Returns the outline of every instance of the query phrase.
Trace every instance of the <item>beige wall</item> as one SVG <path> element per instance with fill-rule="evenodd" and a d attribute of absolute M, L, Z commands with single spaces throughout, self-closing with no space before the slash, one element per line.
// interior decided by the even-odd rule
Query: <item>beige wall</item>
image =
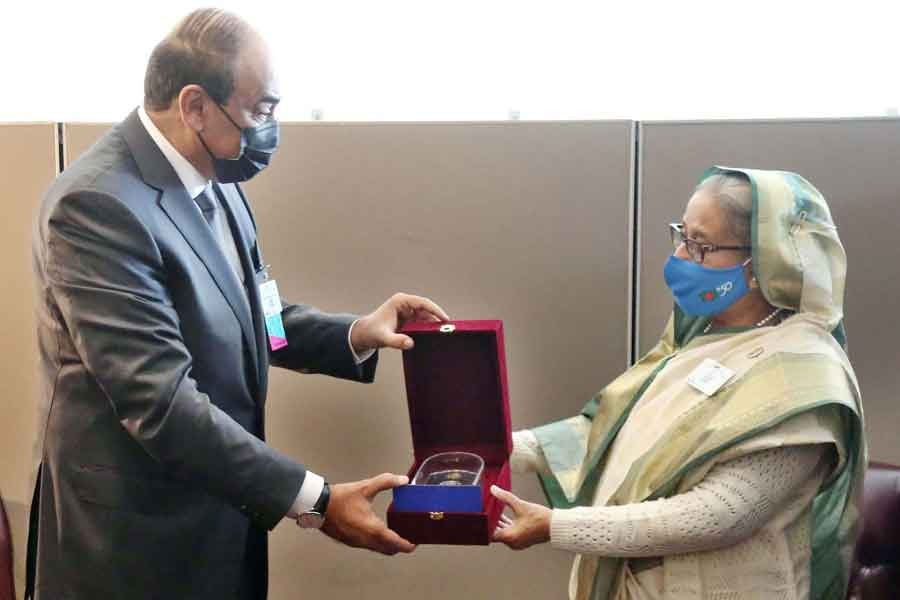
<path fill-rule="evenodd" d="M 247 186 L 261 233 L 262 249 L 284 296 L 335 311 L 367 312 L 397 290 L 431 295 L 455 318 L 502 318 L 505 322 L 513 423 L 521 428 L 573 415 L 601 385 L 625 367 L 627 359 L 628 230 L 632 123 L 589 123 L 365 124 L 285 124 L 282 145 L 272 167 Z M 421 547 L 414 556 L 390 559 L 337 546 L 318 534 L 300 531 L 290 522 L 277 527 L 271 539 L 271 585 L 273 599 L 295 597 L 301 585 L 304 597 L 353 598 L 563 598 L 570 557 L 546 547 L 518 555 L 502 547 L 479 548 Z M 388 471 L 405 472 L 413 459 L 399 354 L 384 352 L 375 385 L 367 386 L 273 371 L 267 411 L 269 442 L 337 482 Z M 75 157 L 106 127 L 78 125 L 66 127 L 68 152 Z M 543 498 L 535 481 L 530 477 L 516 479 L 514 489 L 535 501 Z"/>
<path fill-rule="evenodd" d="M 641 129 L 639 343 L 642 352 L 653 346 L 673 305 L 662 278 L 663 263 L 671 251 L 666 224 L 680 218 L 700 174 L 714 164 L 795 171 L 811 181 L 827 198 L 848 256 L 848 279 L 845 312 L 850 357 L 859 378 L 866 415 L 871 458 L 900 463 L 900 410 L 900 350 L 897 345 L 900 328 L 892 309 L 900 290 L 900 245 L 897 238 L 900 209 L 900 119 L 851 119 L 798 121 L 643 123 Z"/>
<path fill-rule="evenodd" d="M 42 194 L 57 172 L 57 140 L 55 123 L 0 124 L 0 179 L 3 183 L 1 198 L 4 214 L 0 243 L 3 289 L 0 317 L 0 347 L 3 359 L 0 363 L 0 379 L 3 383 L 2 418 L 0 422 L 0 490 L 9 512 L 15 548 L 17 589 L 22 589 L 22 568 L 27 527 L 27 507 L 30 502 L 31 462 L 36 416 L 35 402 L 37 372 L 30 248 L 32 216 Z"/>

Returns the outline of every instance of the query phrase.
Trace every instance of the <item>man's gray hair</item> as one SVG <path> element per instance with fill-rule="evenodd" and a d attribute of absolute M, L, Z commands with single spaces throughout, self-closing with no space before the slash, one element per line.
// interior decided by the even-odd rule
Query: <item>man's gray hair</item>
<path fill-rule="evenodd" d="M 752 193 L 749 177 L 739 173 L 713 174 L 700 182 L 695 191 L 703 190 L 712 194 L 718 201 L 724 213 L 731 232 L 742 245 L 751 245 Z"/>
<path fill-rule="evenodd" d="M 230 98 L 235 88 L 235 72 L 238 56 L 243 45 L 253 31 L 245 21 L 233 14 L 219 9 L 207 8 L 197 10 L 186 16 L 154 49 L 149 60 L 144 81 L 144 105 L 149 110 L 158 111 L 168 109 L 186 85 L 195 84 L 202 86 L 216 103 L 225 105 Z"/>

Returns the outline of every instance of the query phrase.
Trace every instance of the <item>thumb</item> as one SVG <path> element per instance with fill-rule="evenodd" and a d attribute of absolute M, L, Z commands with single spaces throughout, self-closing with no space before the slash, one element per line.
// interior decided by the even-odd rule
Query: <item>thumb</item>
<path fill-rule="evenodd" d="M 409 478 L 404 475 L 399 475 L 388 473 L 384 473 L 370 479 L 367 485 L 367 490 L 366 495 L 370 500 L 383 491 L 395 488 L 409 483 Z"/>
<path fill-rule="evenodd" d="M 492 485 L 490 490 L 493 496 L 511 508 L 514 513 L 518 514 L 518 510 L 522 502 L 516 495 L 495 485 Z"/>
<path fill-rule="evenodd" d="M 399 350 L 408 350 L 412 348 L 414 344 L 412 338 L 403 334 L 389 333 L 384 336 L 382 342 L 384 347 L 393 348 Z"/>

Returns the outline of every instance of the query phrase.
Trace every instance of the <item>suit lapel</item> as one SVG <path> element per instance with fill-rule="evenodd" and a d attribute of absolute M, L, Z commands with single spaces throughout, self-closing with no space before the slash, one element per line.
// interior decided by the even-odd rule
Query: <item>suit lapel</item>
<path fill-rule="evenodd" d="M 258 354 L 258 369 L 260 384 L 260 401 L 264 402 L 266 393 L 268 360 L 268 343 L 263 316 L 257 278 L 258 271 L 265 265 L 257 265 L 252 258 L 249 240 L 252 239 L 251 230 L 253 226 L 252 216 L 237 189 L 237 185 L 226 185 L 214 184 L 213 186 L 227 216 L 245 275 L 246 286 L 250 302 Z"/>
<path fill-rule="evenodd" d="M 254 370 L 258 380 L 259 361 L 256 335 L 251 312 L 240 283 L 207 223 L 188 194 L 174 170 L 145 129 L 135 110 L 122 124 L 122 132 L 145 181 L 154 188 L 160 190 L 159 205 L 203 263 L 231 308 L 240 325 L 246 343 L 249 348 Z"/>

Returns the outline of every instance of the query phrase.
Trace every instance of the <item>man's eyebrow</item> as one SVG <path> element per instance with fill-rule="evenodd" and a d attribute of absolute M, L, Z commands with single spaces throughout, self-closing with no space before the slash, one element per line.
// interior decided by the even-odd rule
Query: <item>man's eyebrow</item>
<path fill-rule="evenodd" d="M 256 104 L 263 103 L 278 104 L 281 99 L 279 96 L 272 94 L 265 94 Z"/>

